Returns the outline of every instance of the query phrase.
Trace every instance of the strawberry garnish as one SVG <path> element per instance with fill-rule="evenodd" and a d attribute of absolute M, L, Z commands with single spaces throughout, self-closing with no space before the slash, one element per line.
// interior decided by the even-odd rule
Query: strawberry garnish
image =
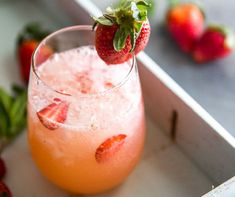
<path fill-rule="evenodd" d="M 126 61 L 132 57 L 132 52 L 137 54 L 146 47 L 150 34 L 150 28 L 147 16 L 147 9 L 149 8 L 150 4 L 143 0 L 127 0 L 122 3 L 117 9 L 107 8 L 107 12 L 102 16 L 98 18 L 94 17 L 95 23 L 94 27 L 97 26 L 95 40 L 95 44 L 98 55 L 108 64 L 118 64 L 122 63 Z"/>
<path fill-rule="evenodd" d="M 194 60 L 199 63 L 201 63 L 221 58 L 226 56 L 230 54 L 233 49 L 235 45 L 235 40 L 234 33 L 229 29 L 223 26 L 213 25 L 214 26 L 209 26 L 205 31 L 200 39 L 197 43 L 194 50 L 193 55 Z"/>
<path fill-rule="evenodd" d="M 31 23 L 25 27 L 21 33 L 18 38 L 17 49 L 18 60 L 20 65 L 20 69 L 22 78 L 26 84 L 28 83 L 30 70 L 31 60 L 32 55 L 34 51 L 38 45 L 41 40 L 46 37 L 49 33 L 48 31 L 42 30 L 41 26 L 37 23 Z M 52 49 L 48 47 L 43 47 L 40 52 L 40 56 L 37 60 L 36 64 L 40 64 L 48 58 L 52 53 Z"/>
<path fill-rule="evenodd" d="M 58 122 L 59 123 L 64 123 L 67 117 L 67 114 L 69 105 L 67 102 L 63 101 L 62 101 L 58 103 L 53 103 L 47 106 L 38 112 L 37 111 L 37 115 L 41 123 L 47 128 L 51 130 L 54 130 L 58 128 L 59 126 Z"/>
<path fill-rule="evenodd" d="M 105 140 L 97 149 L 95 155 L 96 160 L 98 163 L 102 163 L 108 160 L 118 152 L 123 144 L 124 144 L 125 140 L 125 138 L 128 136 L 124 134 L 118 134 L 120 135 L 112 136 L 112 137 Z"/>
<path fill-rule="evenodd" d="M 5 183 L 1 181 L 0 182 L 0 197 L 12 197 L 12 195 L 9 189 Z"/>
<path fill-rule="evenodd" d="M 6 172 L 6 169 L 5 164 L 2 158 L 0 158 L 0 178 L 1 180 L 4 176 Z"/>
<path fill-rule="evenodd" d="M 199 39 L 203 32 L 204 22 L 204 14 L 200 7 L 197 5 L 193 3 L 180 3 L 176 0 L 171 0 L 172 3 L 167 13 L 167 28 L 171 36 L 176 42 L 179 46 L 182 51 L 186 52 L 190 52 L 193 50 L 195 42 Z"/>

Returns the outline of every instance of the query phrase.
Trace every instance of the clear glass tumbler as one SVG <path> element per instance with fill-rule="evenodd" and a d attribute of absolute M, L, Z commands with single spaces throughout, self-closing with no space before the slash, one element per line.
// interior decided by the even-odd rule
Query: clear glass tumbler
<path fill-rule="evenodd" d="M 73 26 L 56 31 L 43 40 L 37 48 L 33 56 L 28 93 L 28 140 L 33 158 L 41 173 L 51 181 L 60 187 L 71 192 L 88 194 L 105 191 L 121 183 L 133 169 L 140 158 L 144 143 L 145 133 L 144 108 L 138 72 L 135 57 L 121 65 L 106 65 L 98 56 L 94 46 L 95 33 L 90 26 Z"/>

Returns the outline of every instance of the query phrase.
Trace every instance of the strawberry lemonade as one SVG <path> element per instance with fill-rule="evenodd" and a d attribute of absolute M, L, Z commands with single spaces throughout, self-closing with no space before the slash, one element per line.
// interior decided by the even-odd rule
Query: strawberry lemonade
<path fill-rule="evenodd" d="M 107 190 L 121 183 L 133 169 L 139 160 L 143 147 L 145 135 L 144 114 L 143 103 L 140 85 L 136 63 L 134 58 L 121 64 L 113 65 L 108 65 L 100 59 L 95 49 L 92 45 L 82 45 L 72 48 L 65 48 L 65 50 L 55 51 L 51 57 L 42 63 L 36 65 L 36 59 L 31 70 L 28 97 L 28 139 L 33 158 L 43 175 L 51 181 L 62 188 L 72 192 L 81 193 L 94 193 Z M 34 59 L 40 52 L 40 48 L 34 53 Z"/>

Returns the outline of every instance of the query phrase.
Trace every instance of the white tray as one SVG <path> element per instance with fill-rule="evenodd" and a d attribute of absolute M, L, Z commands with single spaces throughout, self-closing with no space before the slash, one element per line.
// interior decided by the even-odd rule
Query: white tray
<path fill-rule="evenodd" d="M 142 160 L 134 171 L 124 183 L 119 187 L 111 191 L 101 194 L 93 196 L 98 197 L 159 197 L 192 197 L 201 196 L 211 190 L 213 186 L 220 184 L 235 175 L 235 139 L 204 110 L 183 90 L 154 62 L 144 53 L 141 53 L 138 57 L 138 63 L 145 100 L 147 116 L 147 140 Z M 27 144 L 26 137 L 26 132 L 3 152 L 3 157 L 6 162 L 8 169 L 7 175 L 5 180 L 12 192 L 14 197 L 60 197 L 75 196 L 59 189 L 42 177 L 36 168 L 31 158 Z M 100 13 L 98 8 L 88 0 L 71 0 L 67 1 L 63 0 L 52 0 L 49 2 L 45 0 L 38 1 L 43 7 L 47 7 L 48 12 L 44 13 L 39 11 L 39 7 L 31 2 L 25 3 L 25 6 L 31 9 L 30 12 L 34 12 L 43 15 L 43 20 L 53 21 L 58 24 L 63 20 L 63 24 L 75 23 L 80 24 L 92 24 L 89 15 L 97 15 Z M 13 79 L 9 78 L 4 84 L 9 84 Z M 19 10 L 14 8 L 16 12 L 23 12 Z"/>

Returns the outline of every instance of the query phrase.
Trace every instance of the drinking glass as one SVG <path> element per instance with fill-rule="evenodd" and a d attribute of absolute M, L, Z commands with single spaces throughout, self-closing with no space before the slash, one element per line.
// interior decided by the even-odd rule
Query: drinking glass
<path fill-rule="evenodd" d="M 28 92 L 28 141 L 32 156 L 39 170 L 45 177 L 58 186 L 66 190 L 77 193 L 87 194 L 101 192 L 120 184 L 130 173 L 139 161 L 144 144 L 145 130 L 144 108 L 135 55 L 128 61 L 118 65 L 108 65 L 100 59 L 94 47 L 95 39 L 95 33 L 90 26 L 72 26 L 56 31 L 44 39 L 38 46 L 33 55 Z"/>

